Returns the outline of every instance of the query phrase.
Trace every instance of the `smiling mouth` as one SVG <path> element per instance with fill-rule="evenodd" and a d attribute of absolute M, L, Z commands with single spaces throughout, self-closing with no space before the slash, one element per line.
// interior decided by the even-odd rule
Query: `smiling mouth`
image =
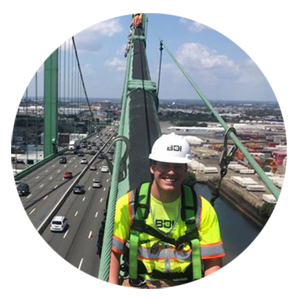
<path fill-rule="evenodd" d="M 162 179 L 167 182 L 169 183 L 173 183 L 177 181 L 177 179 L 176 178 L 164 177 Z"/>

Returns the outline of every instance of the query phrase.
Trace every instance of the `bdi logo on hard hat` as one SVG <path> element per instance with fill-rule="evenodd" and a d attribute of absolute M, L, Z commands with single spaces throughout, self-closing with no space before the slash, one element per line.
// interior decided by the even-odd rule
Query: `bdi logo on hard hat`
<path fill-rule="evenodd" d="M 176 145 L 171 145 L 167 147 L 167 151 L 175 151 L 179 152 L 182 151 L 182 146 Z"/>

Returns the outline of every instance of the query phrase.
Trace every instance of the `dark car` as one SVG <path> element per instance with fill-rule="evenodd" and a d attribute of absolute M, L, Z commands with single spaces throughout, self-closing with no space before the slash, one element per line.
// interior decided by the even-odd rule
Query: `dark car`
<path fill-rule="evenodd" d="M 95 155 L 96 153 L 96 151 L 92 150 L 90 151 L 90 155 Z"/>
<path fill-rule="evenodd" d="M 83 157 L 84 155 L 84 153 L 82 152 L 78 152 L 77 156 L 78 154 L 78 157 Z"/>
<path fill-rule="evenodd" d="M 76 185 L 73 190 L 73 193 L 76 194 L 84 194 L 85 193 L 84 186 L 80 185 Z"/>
<path fill-rule="evenodd" d="M 26 183 L 20 183 L 17 187 L 18 192 L 19 196 L 27 196 L 30 192 L 29 185 Z"/>
<path fill-rule="evenodd" d="M 60 164 L 66 164 L 67 162 L 67 158 L 65 157 L 61 157 L 59 161 Z"/>
<path fill-rule="evenodd" d="M 71 179 L 73 177 L 72 172 L 65 172 L 64 174 L 64 178 L 67 179 Z"/>

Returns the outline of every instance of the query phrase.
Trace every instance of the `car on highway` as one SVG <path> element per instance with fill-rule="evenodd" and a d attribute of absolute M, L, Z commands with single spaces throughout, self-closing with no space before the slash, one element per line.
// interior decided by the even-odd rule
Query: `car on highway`
<path fill-rule="evenodd" d="M 76 185 L 73 190 L 73 193 L 76 194 L 84 194 L 85 193 L 84 186 L 82 185 Z"/>
<path fill-rule="evenodd" d="M 68 171 L 64 173 L 64 178 L 67 179 L 71 179 L 73 176 L 72 172 Z"/>
<path fill-rule="evenodd" d="M 50 230 L 53 232 L 62 232 L 66 229 L 68 225 L 68 221 L 66 217 L 64 216 L 55 216 L 52 220 L 50 226 Z"/>
<path fill-rule="evenodd" d="M 18 192 L 19 196 L 26 196 L 30 193 L 30 189 L 28 184 L 26 183 L 19 183 L 17 187 Z"/>
<path fill-rule="evenodd" d="M 80 164 L 88 164 L 88 162 L 86 158 L 82 158 L 80 162 Z"/>
<path fill-rule="evenodd" d="M 97 166 L 94 164 L 93 163 L 90 167 L 90 170 L 97 170 Z"/>
<path fill-rule="evenodd" d="M 67 162 L 67 158 L 65 157 L 61 157 L 59 161 L 60 164 L 66 164 Z"/>
<path fill-rule="evenodd" d="M 110 172 L 109 171 L 109 170 L 108 166 L 102 166 L 101 168 L 101 172 L 104 173 Z"/>
<path fill-rule="evenodd" d="M 77 155 L 79 156 L 77 157 L 83 157 L 84 156 L 84 152 L 80 151 L 80 153 L 79 151 Z"/>
<path fill-rule="evenodd" d="M 100 147 L 99 146 L 95 146 L 95 150 L 100 150 Z"/>
<path fill-rule="evenodd" d="M 96 153 L 96 151 L 92 150 L 90 151 L 90 155 L 95 155 Z"/>
<path fill-rule="evenodd" d="M 93 182 L 92 187 L 95 188 L 101 188 L 102 186 L 102 184 L 100 180 L 96 179 L 94 179 Z"/>

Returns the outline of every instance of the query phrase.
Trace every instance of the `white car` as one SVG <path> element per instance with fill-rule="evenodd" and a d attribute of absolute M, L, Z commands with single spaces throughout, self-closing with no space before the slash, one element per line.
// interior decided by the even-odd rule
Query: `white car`
<path fill-rule="evenodd" d="M 50 230 L 53 232 L 63 232 L 66 228 L 68 225 L 68 221 L 66 217 L 64 216 L 55 216 L 52 220 L 50 226 Z"/>
<path fill-rule="evenodd" d="M 109 170 L 108 166 L 102 166 L 101 171 L 102 173 L 106 173 L 110 171 Z"/>
<path fill-rule="evenodd" d="M 87 160 L 84 158 L 82 159 L 81 159 L 80 163 L 83 164 L 88 164 Z"/>
<path fill-rule="evenodd" d="M 93 185 L 92 183 L 93 188 L 101 188 L 102 186 L 102 184 L 100 180 L 96 179 L 94 179 L 93 181 Z"/>

